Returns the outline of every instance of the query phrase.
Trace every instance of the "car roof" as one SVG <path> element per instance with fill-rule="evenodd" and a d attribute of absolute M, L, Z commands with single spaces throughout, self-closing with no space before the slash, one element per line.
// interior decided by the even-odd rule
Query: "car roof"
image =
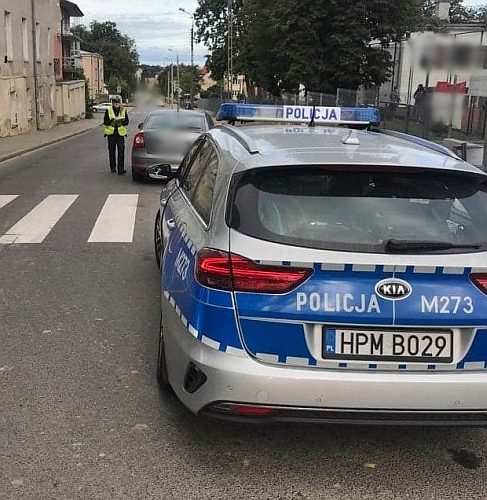
<path fill-rule="evenodd" d="M 333 164 L 334 165 L 361 165 L 414 167 L 458 171 L 483 175 L 487 174 L 459 158 L 440 145 L 404 134 L 385 133 L 339 127 L 310 127 L 298 125 L 259 125 L 251 124 L 239 127 L 229 126 L 218 126 L 210 132 L 222 149 L 230 149 L 234 151 L 236 147 L 243 149 L 248 156 L 247 160 L 239 162 L 236 171 L 268 166 Z"/>
<path fill-rule="evenodd" d="M 174 109 L 163 108 L 161 109 L 156 109 L 151 111 L 147 116 L 147 117 L 156 116 L 154 115 L 174 114 L 178 113 L 180 114 L 197 116 L 202 117 L 203 117 L 207 114 L 203 111 L 193 110 L 178 109 L 180 110 Z"/>

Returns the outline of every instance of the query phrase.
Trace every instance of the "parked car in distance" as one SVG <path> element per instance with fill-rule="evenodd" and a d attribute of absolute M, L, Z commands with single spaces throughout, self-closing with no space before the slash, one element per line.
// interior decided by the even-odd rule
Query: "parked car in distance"
<path fill-rule="evenodd" d="M 210 115 L 203 111 L 194 111 L 170 109 L 157 109 L 150 112 L 143 123 L 139 123 L 139 131 L 134 138 L 131 157 L 132 163 L 132 176 L 135 181 L 142 181 L 148 178 L 148 169 L 157 164 L 165 164 L 170 165 L 173 172 L 177 170 L 186 153 L 201 134 L 206 132 L 213 127 L 213 121 Z"/>
<path fill-rule="evenodd" d="M 93 106 L 93 111 L 98 113 L 99 112 L 104 112 L 111 107 L 111 103 L 103 103 Z"/>

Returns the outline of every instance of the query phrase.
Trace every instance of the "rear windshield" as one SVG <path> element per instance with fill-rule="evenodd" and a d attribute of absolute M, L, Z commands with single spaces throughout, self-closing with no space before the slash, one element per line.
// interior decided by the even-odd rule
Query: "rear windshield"
<path fill-rule="evenodd" d="M 459 252 L 485 250 L 487 239 L 487 203 L 486 182 L 483 176 L 408 169 L 404 170 L 349 170 L 314 167 L 282 167 L 251 170 L 241 175 L 237 182 L 229 215 L 229 225 L 240 232 L 259 239 L 298 246 L 332 250 L 387 253 L 389 242 L 439 242 L 454 245 L 458 248 L 444 249 L 440 251 Z M 458 245 L 479 246 L 479 249 L 462 250 Z"/>
<path fill-rule="evenodd" d="M 193 130 L 200 131 L 204 130 L 204 116 L 192 115 L 184 113 L 165 113 L 163 114 L 154 116 L 149 118 L 146 128 L 149 129 L 178 130 Z"/>

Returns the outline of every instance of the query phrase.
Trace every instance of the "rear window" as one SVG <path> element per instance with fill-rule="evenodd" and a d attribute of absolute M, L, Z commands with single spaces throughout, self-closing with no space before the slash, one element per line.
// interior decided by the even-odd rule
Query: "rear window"
<path fill-rule="evenodd" d="M 176 130 L 188 130 L 203 131 L 205 120 L 204 116 L 185 114 L 187 113 L 163 113 L 165 114 L 155 115 L 149 118 L 146 128 L 149 129 Z"/>
<path fill-rule="evenodd" d="M 484 250 L 487 242 L 487 206 L 486 179 L 481 176 L 409 169 L 405 170 L 350 170 L 313 167 L 281 167 L 252 170 L 241 175 L 237 182 L 229 215 L 229 225 L 240 232 L 253 237 L 273 242 L 306 247 L 331 250 L 386 253 L 390 241 L 417 241 L 450 243 L 454 245 L 480 245 L 476 250 L 453 248 L 441 251 L 458 252 Z"/>

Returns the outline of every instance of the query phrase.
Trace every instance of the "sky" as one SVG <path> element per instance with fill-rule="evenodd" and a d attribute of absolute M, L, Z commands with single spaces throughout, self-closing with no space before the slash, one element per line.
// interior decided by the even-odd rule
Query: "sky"
<path fill-rule="evenodd" d="M 116 22 L 120 30 L 136 40 L 141 62 L 146 64 L 163 65 L 170 64 L 172 58 L 176 57 L 167 49 L 171 48 L 179 55 L 181 63 L 190 64 L 190 35 L 191 21 L 190 16 L 179 11 L 179 6 L 193 13 L 197 6 L 197 0 L 75 0 L 85 15 L 80 21 L 87 25 L 93 20 L 103 21 L 108 20 Z M 202 45 L 195 45 L 195 64 L 204 65 L 207 49 Z M 464 5 L 481 5 L 485 0 L 465 0 Z"/>
<path fill-rule="evenodd" d="M 167 49 L 171 48 L 179 54 L 180 62 L 186 64 L 190 64 L 190 38 L 191 20 L 190 16 L 179 11 L 179 6 L 190 12 L 194 12 L 197 6 L 197 0 L 74 0 L 86 16 L 78 20 L 83 24 L 88 25 L 93 19 L 102 22 L 108 20 L 116 22 L 119 29 L 136 40 L 141 63 L 160 65 L 170 64 L 172 57 L 176 63 L 176 56 Z M 207 49 L 202 45 L 195 45 L 195 64 L 204 65 Z"/>

